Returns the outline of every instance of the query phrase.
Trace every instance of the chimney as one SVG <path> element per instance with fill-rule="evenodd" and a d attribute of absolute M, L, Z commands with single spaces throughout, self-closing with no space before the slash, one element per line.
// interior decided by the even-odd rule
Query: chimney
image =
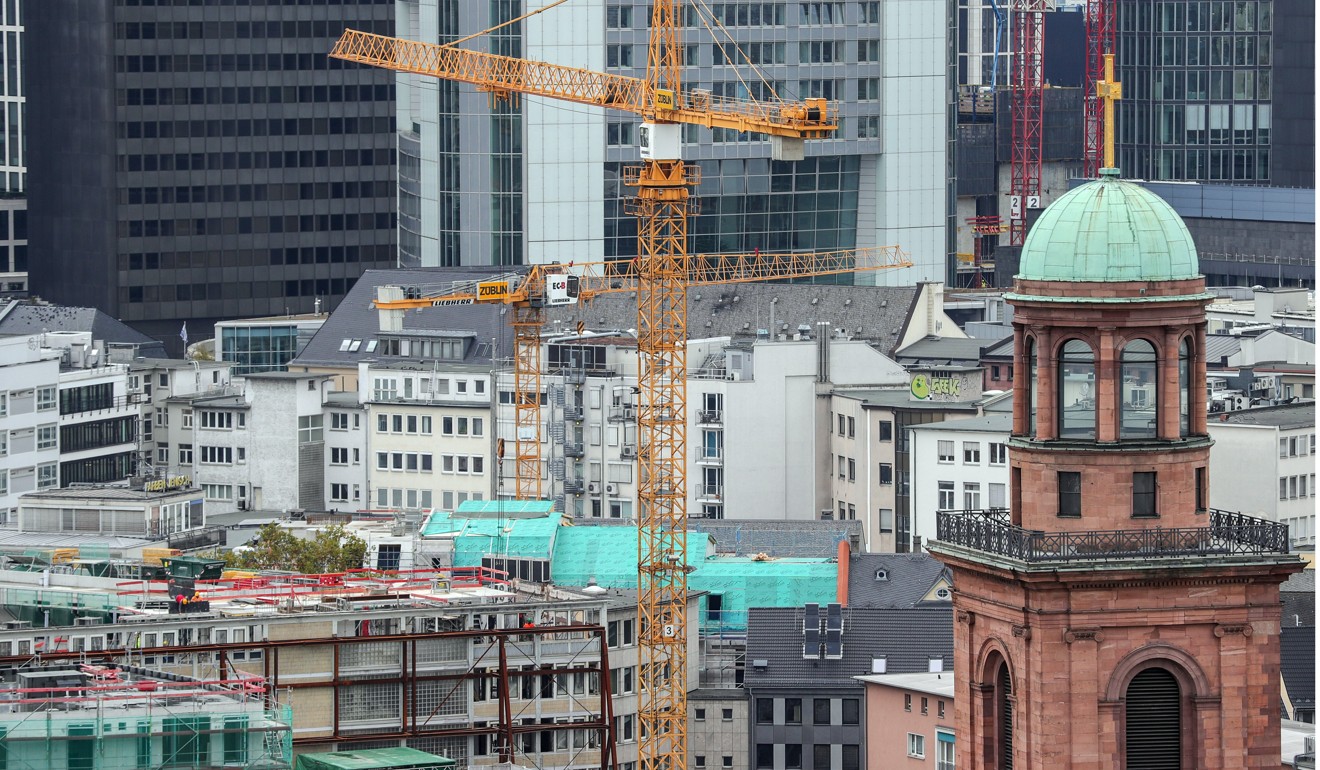
<path fill-rule="evenodd" d="M 816 382 L 821 383 L 830 383 L 830 342 L 829 337 L 830 323 L 826 321 L 817 321 L 817 363 Z"/>
<path fill-rule="evenodd" d="M 838 542 L 836 599 L 839 604 L 846 607 L 848 603 L 848 590 L 850 547 L 849 542 L 845 539 Z"/>

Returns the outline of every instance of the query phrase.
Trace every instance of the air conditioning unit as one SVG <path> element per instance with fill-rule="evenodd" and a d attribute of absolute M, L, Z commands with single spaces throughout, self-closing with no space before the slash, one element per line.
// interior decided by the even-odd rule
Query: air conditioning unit
<path fill-rule="evenodd" d="M 596 482 L 589 482 L 587 485 L 587 492 L 590 494 L 599 494 L 600 490 L 600 483 Z"/>
<path fill-rule="evenodd" d="M 605 484 L 605 491 L 607 495 L 612 495 L 617 494 L 618 488 L 616 484 Z"/>
<path fill-rule="evenodd" d="M 633 406 L 625 406 L 623 410 L 624 415 L 625 419 L 636 419 L 636 408 Z"/>
<path fill-rule="evenodd" d="M 633 445 L 624 445 L 621 449 L 621 457 L 626 458 L 637 458 L 637 447 Z"/>

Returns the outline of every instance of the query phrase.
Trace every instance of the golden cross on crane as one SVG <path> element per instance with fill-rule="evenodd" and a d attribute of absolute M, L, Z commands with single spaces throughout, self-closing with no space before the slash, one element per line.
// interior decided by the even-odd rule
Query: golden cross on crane
<path fill-rule="evenodd" d="M 1114 119 L 1114 103 L 1122 98 L 1122 83 L 1115 81 L 1114 68 L 1114 54 L 1104 54 L 1104 60 L 1105 68 L 1104 79 L 1096 82 L 1097 97 L 1104 102 L 1104 151 L 1102 169 L 1115 169 L 1115 160 L 1114 137 L 1115 132 Z"/>

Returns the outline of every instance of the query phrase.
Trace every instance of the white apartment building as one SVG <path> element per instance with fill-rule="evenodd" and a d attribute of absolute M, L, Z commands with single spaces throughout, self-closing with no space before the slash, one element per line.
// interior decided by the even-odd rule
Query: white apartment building
<path fill-rule="evenodd" d="M 911 427 L 911 466 L 912 482 L 913 536 L 925 542 L 936 538 L 936 512 L 950 510 L 977 510 L 1008 507 L 1010 498 L 1010 476 L 1007 445 L 1012 425 L 1012 414 L 999 412 L 979 417 L 953 419 Z"/>
<path fill-rule="evenodd" d="M 192 476 L 195 459 L 192 403 L 195 398 L 234 395 L 242 391 L 231 386 L 231 365 L 223 362 L 195 361 L 180 359 L 152 359 L 142 358 L 129 363 L 128 384 L 129 397 L 142 402 L 142 415 L 139 436 L 140 461 L 137 475 L 159 477 Z"/>
<path fill-rule="evenodd" d="M 325 444 L 325 498 L 328 508 L 351 511 L 373 508 L 365 494 L 368 481 L 368 424 L 366 407 L 359 401 L 357 391 L 327 393 L 323 420 Z"/>
<path fill-rule="evenodd" d="M 23 493 L 58 486 L 59 450 L 58 446 L 59 404 L 58 400 L 60 357 L 58 352 L 32 344 L 28 337 L 15 336 L 0 338 L 0 526 L 16 525 L 18 499 Z"/>
<path fill-rule="evenodd" d="M 1240 512 L 1289 525 L 1292 545 L 1301 548 L 1314 548 L 1316 532 L 1315 402 L 1304 402 L 1211 415 L 1208 427 L 1214 443 L 1210 456 L 1210 508 Z"/>
<path fill-rule="evenodd" d="M 248 374 L 241 394 L 198 398 L 193 401 L 195 480 L 204 492 L 209 513 L 222 513 L 237 510 L 325 510 L 324 416 L 322 407 L 328 392 L 328 376 L 303 373 L 266 372 Z"/>
<path fill-rule="evenodd" d="M 494 438 L 491 414 L 491 371 L 470 364 L 360 363 L 357 396 L 362 405 L 365 436 L 366 494 L 362 505 L 372 509 L 415 510 L 436 507 L 452 511 L 461 501 L 488 499 L 491 487 Z"/>

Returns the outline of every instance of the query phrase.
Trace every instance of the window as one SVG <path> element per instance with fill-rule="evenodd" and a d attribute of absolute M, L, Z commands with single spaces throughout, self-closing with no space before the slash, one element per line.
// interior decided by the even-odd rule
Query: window
<path fill-rule="evenodd" d="M 939 440 L 938 443 L 938 461 L 941 463 L 954 463 L 954 441 Z"/>
<path fill-rule="evenodd" d="M 1157 434 L 1156 427 L 1157 404 L 1156 373 L 1157 360 L 1155 348 L 1149 341 L 1137 339 L 1124 346 L 1121 356 L 1121 371 L 1122 375 L 1119 406 L 1120 438 L 1155 438 Z"/>
<path fill-rule="evenodd" d="M 942 657 L 930 657 L 928 660 L 928 673 L 942 673 L 944 670 L 944 661 Z"/>
<path fill-rule="evenodd" d="M 228 447 L 200 446 L 201 458 L 202 464 L 232 464 L 233 460 L 233 455 L 232 448 Z"/>
<path fill-rule="evenodd" d="M 956 766 L 955 757 L 955 749 L 954 736 L 946 733 L 937 733 L 937 761 L 936 770 L 955 770 Z"/>
<path fill-rule="evenodd" d="M 1196 467 L 1194 470 L 1194 489 L 1195 507 L 1197 512 L 1204 512 L 1208 509 L 1206 498 L 1207 498 L 1206 467 Z"/>
<path fill-rule="evenodd" d="M 839 770 L 859 770 L 860 766 L 860 746 L 856 744 L 846 744 L 841 747 L 842 762 Z"/>
<path fill-rule="evenodd" d="M 723 755 L 721 760 L 721 764 L 722 768 L 733 768 L 733 759 L 732 755 Z"/>
<path fill-rule="evenodd" d="M 1092 440 L 1096 437 L 1095 368 L 1095 356 L 1089 345 L 1081 340 L 1073 339 L 1063 344 L 1058 363 L 1057 397 L 1059 438 Z"/>
<path fill-rule="evenodd" d="M 989 443 L 989 461 L 990 465 L 1002 465 L 1006 464 L 1007 458 L 1007 445 L 1003 443 Z"/>
<path fill-rule="evenodd" d="M 37 466 L 37 485 L 38 489 L 48 488 L 58 486 L 58 465 L 55 463 L 45 463 Z"/>
<path fill-rule="evenodd" d="M 925 736 L 913 733 L 907 733 L 908 756 L 916 758 L 924 758 L 925 754 Z"/>
<path fill-rule="evenodd" d="M 1163 668 L 1153 667 L 1141 671 L 1128 684 L 1125 692 L 1126 716 L 1125 722 L 1126 754 L 1127 767 L 1179 767 L 1183 741 L 1193 738 L 1184 734 L 1182 728 L 1182 695 L 1180 686 L 1173 673 Z"/>
<path fill-rule="evenodd" d="M 771 698 L 758 698 L 756 701 L 756 724 L 772 724 L 774 717 L 774 700 Z"/>
<path fill-rule="evenodd" d="M 774 744 L 757 744 L 755 752 L 755 767 L 759 770 L 772 770 L 774 767 Z"/>
<path fill-rule="evenodd" d="M 881 485 L 892 485 L 893 481 L 893 471 L 892 464 L 886 463 L 881 463 L 879 466 L 879 470 L 878 483 Z"/>
<path fill-rule="evenodd" d="M 893 440 L 893 422 L 883 420 L 878 423 L 878 440 L 882 442 L 889 442 Z"/>
<path fill-rule="evenodd" d="M 847 434 L 849 438 L 855 438 L 855 418 L 850 416 L 847 419 Z"/>
<path fill-rule="evenodd" d="M 37 450 L 56 448 L 58 440 L 58 425 L 43 425 L 38 427 L 36 432 L 37 440 Z"/>
<path fill-rule="evenodd" d="M 832 766 L 831 757 L 831 746 L 828 744 L 813 744 L 813 768 L 828 768 Z"/>
<path fill-rule="evenodd" d="M 963 442 L 964 464 L 969 464 L 980 465 L 980 442 Z"/>
<path fill-rule="evenodd" d="M 964 510 L 979 510 L 981 507 L 981 494 L 979 482 L 964 482 L 963 486 L 964 498 L 963 504 Z"/>
<path fill-rule="evenodd" d="M 802 724 L 802 702 L 801 698 L 784 698 L 784 705 L 785 724 Z"/>
<path fill-rule="evenodd" d="M 858 725 L 860 722 L 860 700 L 855 698 L 844 698 L 842 701 L 842 723 L 845 725 Z"/>
<path fill-rule="evenodd" d="M 58 404 L 58 391 L 56 386 L 51 386 L 47 387 L 41 387 L 36 389 L 36 407 L 37 411 L 47 411 L 55 409 Z"/>
<path fill-rule="evenodd" d="M 349 416 L 347 413 L 331 412 L 331 430 L 348 430 L 349 426 Z"/>
<path fill-rule="evenodd" d="M 348 448 L 344 447 L 332 447 L 330 451 L 330 463 L 334 465 L 348 465 Z"/>
<path fill-rule="evenodd" d="M 1156 501 L 1157 480 L 1155 472 L 1134 472 L 1133 477 L 1132 502 L 1132 517 L 1154 517 L 1158 515 Z"/>
<path fill-rule="evenodd" d="M 1034 338 L 1028 338 L 1026 342 L 1026 358 L 1028 370 L 1028 435 L 1033 437 L 1037 435 L 1037 427 L 1036 420 L 1039 401 L 1038 391 L 1039 387 L 1036 346 Z"/>
<path fill-rule="evenodd" d="M 706 710 L 703 708 L 695 708 L 694 711 L 694 717 L 695 721 L 705 721 L 706 717 Z M 613 632 L 617 635 L 617 629 Z M 614 646 L 612 643 L 610 646 Z M 611 624 L 612 626 L 615 624 Z"/>
<path fill-rule="evenodd" d="M 945 718 L 946 712 L 946 705 L 945 701 L 941 699 L 937 701 L 937 717 L 941 719 Z"/>
<path fill-rule="evenodd" d="M 951 481 L 938 481 L 938 510 L 954 510 L 956 507 L 955 494 L 955 483 Z"/>
<path fill-rule="evenodd" d="M 299 443 L 303 444 L 323 441 L 323 416 L 319 414 L 314 415 L 304 416 L 298 417 L 299 427 Z"/>
<path fill-rule="evenodd" d="M 879 525 L 881 533 L 888 533 L 893 531 L 893 509 L 879 509 Z"/>
<path fill-rule="evenodd" d="M 921 714 L 925 715 L 929 715 L 929 698 L 924 696 L 921 699 Z"/>
<path fill-rule="evenodd" d="M 331 492 L 330 497 L 332 501 L 339 502 L 346 502 L 348 499 L 348 485 L 341 483 L 333 483 L 331 486 Z"/>
<path fill-rule="evenodd" d="M 1179 347 L 1179 399 L 1180 421 L 1180 435 L 1184 437 L 1191 435 L 1191 422 L 1190 418 L 1192 397 L 1191 356 L 1190 343 L 1188 339 L 1184 338 Z"/>
<path fill-rule="evenodd" d="M 706 768 L 706 759 L 705 755 L 694 755 L 694 766 L 697 768 Z"/>
<path fill-rule="evenodd" d="M 1058 472 L 1058 517 L 1081 517 L 1081 472 Z"/>
<path fill-rule="evenodd" d="M 723 708 L 721 714 L 722 721 L 728 722 L 733 720 L 733 708 Z M 632 621 L 625 621 L 626 624 Z"/>
<path fill-rule="evenodd" d="M 178 448 L 178 461 L 180 465 L 192 465 L 194 461 L 193 458 L 193 444 L 180 444 Z"/>
<path fill-rule="evenodd" d="M 168 445 L 162 444 L 157 446 L 156 455 L 156 460 L 159 465 L 168 465 L 169 461 L 169 452 Z"/>
<path fill-rule="evenodd" d="M 907 713 L 912 711 L 912 694 L 904 694 L 904 709 Z"/>
<path fill-rule="evenodd" d="M 815 698 L 813 701 L 813 724 L 818 725 L 827 725 L 831 724 L 831 700 L 827 698 Z"/>

